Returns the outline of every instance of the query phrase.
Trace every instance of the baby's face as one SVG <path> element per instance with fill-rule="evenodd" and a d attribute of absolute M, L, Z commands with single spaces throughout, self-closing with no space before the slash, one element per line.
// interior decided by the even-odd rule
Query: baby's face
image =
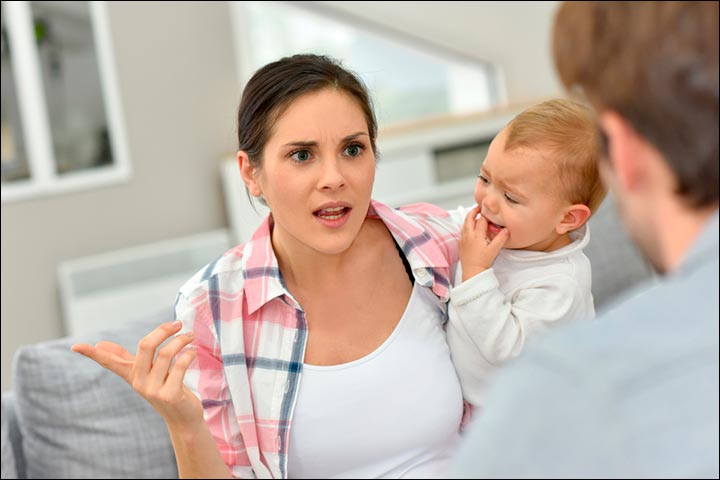
<path fill-rule="evenodd" d="M 571 203 L 561 197 L 555 170 L 548 156 L 542 149 L 520 148 L 508 152 L 504 150 L 506 132 L 504 129 L 492 142 L 487 155 L 482 165 L 475 190 L 475 200 L 481 207 L 481 214 L 488 222 L 488 238 L 492 240 L 503 228 L 508 229 L 510 236 L 504 248 L 542 251 L 552 251 L 565 241 L 565 236 L 555 231 Z"/>

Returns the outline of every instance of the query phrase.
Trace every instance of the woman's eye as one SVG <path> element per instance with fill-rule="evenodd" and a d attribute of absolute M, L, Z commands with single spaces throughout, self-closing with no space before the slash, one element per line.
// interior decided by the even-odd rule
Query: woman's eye
<path fill-rule="evenodd" d="M 359 145 L 356 144 L 348 146 L 345 150 L 344 153 L 346 156 L 355 157 L 359 156 L 361 154 L 363 147 Z"/>
<path fill-rule="evenodd" d="M 311 156 L 310 152 L 307 150 L 300 150 L 296 151 L 291 154 L 291 158 L 296 161 L 301 163 L 310 160 Z"/>

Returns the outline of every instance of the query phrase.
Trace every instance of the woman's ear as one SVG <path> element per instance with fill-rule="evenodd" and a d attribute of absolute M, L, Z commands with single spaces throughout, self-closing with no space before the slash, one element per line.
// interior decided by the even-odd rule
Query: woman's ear
<path fill-rule="evenodd" d="M 556 232 L 559 234 L 564 234 L 574 230 L 580 227 L 588 220 L 591 215 L 591 211 L 589 207 L 583 204 L 575 204 L 566 208 L 563 217 L 556 227 Z"/>
<path fill-rule="evenodd" d="M 255 177 L 256 168 L 251 165 L 248 154 L 244 151 L 238 151 L 237 155 L 238 165 L 243 180 L 251 195 L 258 197 L 262 195 L 262 191 Z"/>

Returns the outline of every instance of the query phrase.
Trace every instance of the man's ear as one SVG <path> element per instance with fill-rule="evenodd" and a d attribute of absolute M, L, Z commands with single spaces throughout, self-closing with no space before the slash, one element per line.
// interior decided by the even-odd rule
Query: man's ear
<path fill-rule="evenodd" d="M 599 120 L 601 127 L 607 138 L 608 146 L 608 160 L 612 167 L 612 173 L 622 189 L 632 191 L 643 185 L 647 177 L 647 156 L 649 144 L 627 121 L 616 112 L 611 110 L 600 113 Z"/>
<path fill-rule="evenodd" d="M 243 180 L 251 195 L 258 197 L 263 194 L 255 177 L 256 169 L 250 163 L 248 154 L 244 151 L 239 151 L 237 154 L 238 165 Z"/>
<path fill-rule="evenodd" d="M 566 208 L 563 217 L 560 222 L 556 227 L 556 232 L 559 234 L 565 234 L 580 227 L 588 220 L 591 215 L 591 211 L 589 207 L 583 204 L 575 204 Z"/>

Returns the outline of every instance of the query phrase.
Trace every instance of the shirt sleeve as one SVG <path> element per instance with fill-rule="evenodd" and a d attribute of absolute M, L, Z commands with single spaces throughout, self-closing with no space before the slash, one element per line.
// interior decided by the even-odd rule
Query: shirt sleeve
<path fill-rule="evenodd" d="M 418 203 L 401 207 L 399 210 L 414 217 L 431 237 L 442 253 L 450 267 L 454 267 L 459 260 L 459 242 L 461 231 L 465 216 L 470 209 L 467 207 L 459 207 L 449 211 L 435 205 L 424 203 Z"/>
<path fill-rule="evenodd" d="M 206 422 L 224 461 L 236 478 L 255 478 L 238 423 L 223 366 L 219 342 L 207 301 L 197 301 L 193 303 L 181 293 L 177 297 L 175 308 L 175 318 L 183 323 L 182 332 L 193 331 L 195 335 L 193 342 L 198 354 L 189 367 L 183 382 L 202 402 Z"/>

